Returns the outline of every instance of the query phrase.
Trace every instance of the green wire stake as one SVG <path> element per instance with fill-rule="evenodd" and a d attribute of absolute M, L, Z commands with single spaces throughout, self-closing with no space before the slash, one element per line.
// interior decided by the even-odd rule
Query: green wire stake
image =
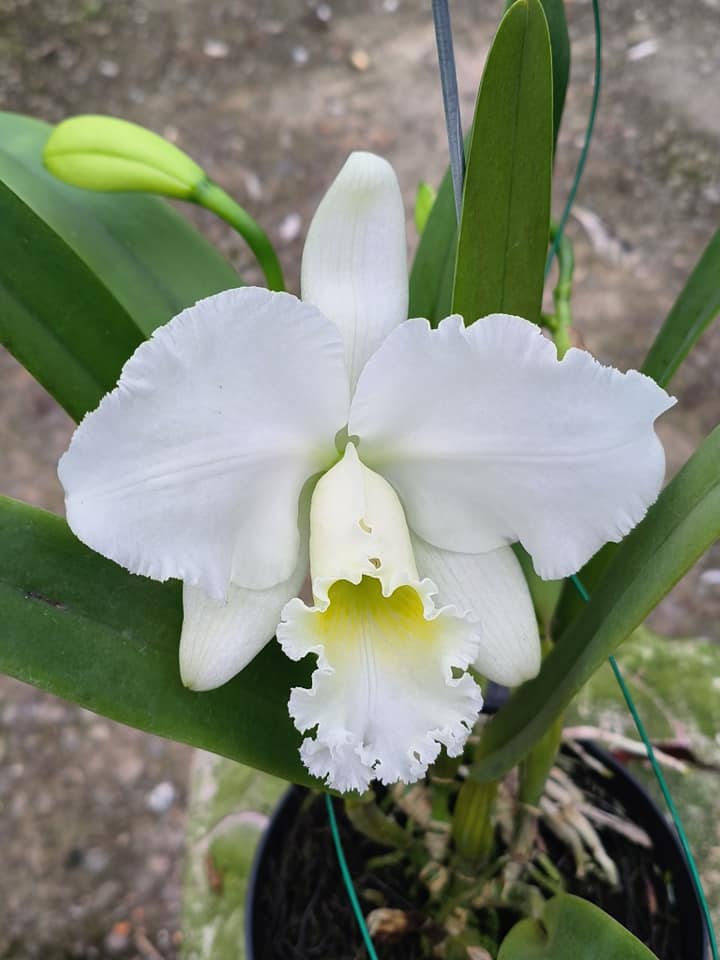
<path fill-rule="evenodd" d="M 344 884 L 349 897 L 354 914 L 362 935 L 370 960 L 379 960 L 366 924 L 346 861 L 339 832 L 331 796 L 326 793 L 325 798 L 332 837 Z"/>
<path fill-rule="evenodd" d="M 449 149 L 451 173 L 456 210 L 456 219 L 460 221 L 465 170 L 465 158 L 453 44 L 452 31 L 448 0 L 432 0 L 432 12 L 434 23 L 444 110 Z"/>

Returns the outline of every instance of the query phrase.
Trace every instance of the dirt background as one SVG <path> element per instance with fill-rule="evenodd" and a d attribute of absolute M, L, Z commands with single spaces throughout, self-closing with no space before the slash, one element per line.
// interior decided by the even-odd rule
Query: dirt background
<path fill-rule="evenodd" d="M 319 197 L 351 149 L 364 147 L 384 154 L 396 165 L 410 214 L 418 179 L 438 182 L 447 160 L 429 4 L 418 0 L 373 0 L 324 3 L 178 0 L 0 0 L 0 106 L 55 121 L 77 112 L 108 112 L 142 123 L 177 141 L 265 225 L 276 243 L 291 285 L 296 287 L 303 236 Z M 179 940 L 179 889 L 190 750 L 123 728 L 9 680 L 0 679 L 0 958 L 174 957 Z M 603 2 L 605 77 L 596 136 L 570 231 L 577 247 L 575 322 L 595 355 L 622 368 L 638 365 L 696 258 L 720 221 L 720 0 Z M 0 352 L 0 485 L 2 492 L 61 513 L 62 499 L 54 467 L 71 434 L 71 421 L 7 354 Z M 671 470 L 676 470 L 719 419 L 720 329 L 709 332 L 673 384 L 680 402 L 661 424 Z M 556 211 L 562 206 L 582 140 L 591 91 L 593 42 L 591 9 L 588 0 L 568 0 L 574 69 L 557 160 Z M 653 626 L 669 635 L 720 638 L 720 553 L 715 549 L 672 594 L 654 616 Z M 462 100 L 467 120 L 500 5 L 456 1 L 452 4 Z M 258 279 L 241 242 L 211 217 L 192 212 L 197 222 L 221 247 L 247 280 Z"/>

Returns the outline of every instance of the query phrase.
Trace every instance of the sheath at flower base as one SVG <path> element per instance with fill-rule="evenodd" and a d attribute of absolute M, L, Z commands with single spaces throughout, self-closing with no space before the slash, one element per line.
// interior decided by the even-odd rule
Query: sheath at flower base
<path fill-rule="evenodd" d="M 528 588 L 509 544 L 520 540 L 543 578 L 572 574 L 607 540 L 617 541 L 637 523 L 660 491 L 665 458 L 652 424 L 674 402 L 656 383 L 634 371 L 623 374 L 572 348 L 559 363 L 554 346 L 522 318 L 493 314 L 466 327 L 460 317 L 446 318 L 435 331 L 423 320 L 408 320 L 404 212 L 393 168 L 371 153 L 352 154 L 319 206 L 308 233 L 302 264 L 302 299 L 253 287 L 227 291 L 190 307 L 159 330 L 126 363 L 117 386 L 79 426 L 59 467 L 70 526 L 84 543 L 139 575 L 184 580 L 184 621 L 180 647 L 180 670 L 185 684 L 198 692 L 221 685 L 243 668 L 276 633 L 288 656 L 317 655 L 311 688 L 291 691 L 290 710 L 305 738 L 301 752 L 308 769 L 337 789 L 363 788 L 375 776 L 386 782 L 419 778 L 444 744 L 452 754 L 460 751 L 481 705 L 480 691 L 464 669 L 471 663 L 484 676 L 511 687 L 536 674 L 540 662 L 539 639 Z M 297 597 L 310 571 L 314 603 L 307 607 Z"/>

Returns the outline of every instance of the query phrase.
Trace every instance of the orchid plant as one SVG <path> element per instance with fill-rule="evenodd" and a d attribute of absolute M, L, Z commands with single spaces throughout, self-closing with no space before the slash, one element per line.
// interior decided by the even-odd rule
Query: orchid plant
<path fill-rule="evenodd" d="M 346 793 L 352 822 L 387 844 L 397 839 L 398 826 L 372 784 L 383 783 L 402 806 L 403 785 L 442 783 L 447 846 L 426 856 L 447 870 L 434 895 L 438 917 L 478 899 L 475 871 L 482 866 L 494 891 L 522 890 L 521 923 L 495 946 L 467 917 L 462 931 L 446 923 L 445 953 L 480 945 L 503 959 L 589 957 L 564 928 L 595 930 L 593 958 L 652 956 L 645 946 L 600 911 L 563 894 L 549 901 L 516 864 L 501 863 L 494 842 L 495 810 L 515 810 L 506 845 L 532 865 L 538 802 L 554 767 L 564 707 L 586 679 L 644 617 L 718 534 L 717 431 L 662 494 L 666 459 L 653 423 L 676 402 L 663 388 L 719 305 L 684 293 L 642 371 L 616 371 L 568 344 L 568 309 L 542 315 L 543 266 L 548 242 L 554 80 L 562 84 L 563 18 L 548 25 L 539 0 L 517 0 L 502 21 L 480 88 L 458 237 L 448 179 L 429 212 L 409 284 L 404 209 L 397 177 L 387 161 L 368 152 L 351 153 L 316 209 L 303 250 L 299 299 L 283 290 L 282 271 L 265 233 L 192 160 L 151 132 L 111 118 L 75 117 L 51 132 L 35 121 L 4 115 L 8 146 L 0 158 L 4 221 L 30 236 L 22 255 L 0 267 L 22 291 L 22 309 L 0 318 L 1 339 L 80 422 L 59 467 L 69 525 L 18 503 L 2 502 L 1 606 L 7 626 L 0 668 L 134 725 L 200 745 L 294 780 Z M 125 191 L 185 198 L 213 209 L 244 234 L 265 270 L 268 287 L 246 287 L 206 244 L 159 201 Z M 494 720 L 478 723 L 487 681 L 517 690 Z M 45 268 L 50 251 L 49 286 L 70 291 L 72 311 L 22 285 Z M 592 598 L 580 615 L 559 582 L 582 570 Z M 720 256 L 717 241 L 687 285 L 693 294 Z M 505 775 L 519 763 L 519 786 L 509 807 Z M 162 259 L 146 232 L 148 222 L 169 242 Z M 159 279 L 175 312 L 151 300 Z M 551 581 L 553 625 L 544 613 L 545 581 Z M 406 804 L 410 832 L 423 825 Z"/>

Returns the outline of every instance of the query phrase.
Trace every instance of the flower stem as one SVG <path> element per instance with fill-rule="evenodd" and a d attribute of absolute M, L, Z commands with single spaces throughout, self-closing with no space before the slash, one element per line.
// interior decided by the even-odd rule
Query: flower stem
<path fill-rule="evenodd" d="M 565 714 L 561 714 L 551 725 L 519 765 L 519 785 L 518 798 L 520 802 L 529 806 L 536 806 L 542 797 L 547 779 L 555 763 L 562 738 L 562 733 Z"/>
<path fill-rule="evenodd" d="M 196 185 L 192 195 L 189 199 L 214 213 L 230 225 L 245 239 L 256 258 L 263 272 L 269 289 L 275 291 L 283 291 L 285 287 L 283 273 L 276 253 L 268 236 L 255 220 L 241 207 L 218 185 L 209 179 L 205 179 Z"/>
<path fill-rule="evenodd" d="M 546 782 L 556 761 L 561 743 L 565 717 L 563 712 L 548 726 L 543 735 L 519 764 L 518 801 L 527 807 L 537 807 L 544 792 Z M 547 631 L 541 642 L 543 660 L 548 655 L 554 645 Z"/>
<path fill-rule="evenodd" d="M 407 848 L 411 841 L 411 837 L 396 821 L 382 812 L 372 791 L 368 791 L 361 795 L 349 793 L 344 797 L 345 811 L 348 818 L 357 830 L 376 842 L 394 848 Z"/>
<path fill-rule="evenodd" d="M 456 850 L 463 859 L 476 863 L 483 863 L 488 861 L 491 855 L 494 841 L 494 830 L 492 816 L 498 788 L 498 782 L 479 783 L 468 779 L 464 781 L 458 795 L 453 817 L 452 834 Z"/>

